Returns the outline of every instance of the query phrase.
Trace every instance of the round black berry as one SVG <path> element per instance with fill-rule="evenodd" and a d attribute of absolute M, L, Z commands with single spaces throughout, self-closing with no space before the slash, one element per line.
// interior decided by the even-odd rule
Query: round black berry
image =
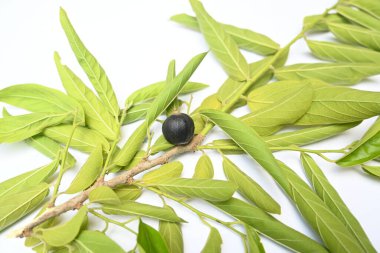
<path fill-rule="evenodd" d="M 168 142 L 174 145 L 184 145 L 190 142 L 194 134 L 194 123 L 192 119 L 189 115 L 182 113 L 178 114 L 174 114 L 168 117 L 164 122 L 162 126 L 162 131 L 165 138 Z"/>

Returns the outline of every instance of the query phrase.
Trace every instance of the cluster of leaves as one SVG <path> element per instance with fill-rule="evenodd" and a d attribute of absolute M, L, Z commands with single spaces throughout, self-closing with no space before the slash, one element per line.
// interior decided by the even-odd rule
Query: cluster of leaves
<path fill-rule="evenodd" d="M 216 125 L 231 138 L 213 141 L 196 149 L 201 150 L 214 149 L 219 151 L 223 160 L 223 169 L 227 180 L 216 180 L 211 159 L 204 152 L 198 161 L 192 178 L 181 178 L 183 167 L 180 161 L 172 161 L 144 174 L 141 178 L 111 188 L 106 185 L 92 186 L 107 174 L 132 170 L 152 156 L 172 147 L 161 135 L 152 146 L 150 128 L 163 113 L 167 115 L 179 110 L 184 102 L 177 96 L 199 91 L 208 85 L 188 81 L 206 54 L 202 53 L 191 59 L 177 75 L 174 61 L 170 62 L 166 80 L 141 88 L 129 96 L 121 109 L 105 71 L 79 38 L 63 9 L 60 13 L 61 23 L 74 53 L 97 93 L 88 88 L 73 71 L 61 63 L 58 53 L 53 56 L 66 93 L 36 84 L 26 84 L 11 86 L 0 91 L 0 101 L 28 110 L 30 114 L 12 116 L 5 109 L 0 120 L 0 142 L 24 141 L 53 160 L 51 163 L 0 183 L 0 232 L 42 205 L 39 215 L 53 208 L 58 194 L 77 194 L 89 189 L 88 200 L 69 221 L 63 222 L 55 215 L 33 229 L 25 244 L 36 252 L 126 252 L 106 234 L 109 222 L 122 228 L 137 236 L 136 247 L 129 252 L 184 252 L 181 225 L 184 221 L 164 200 L 171 199 L 194 212 L 211 230 L 202 252 L 221 252 L 222 239 L 218 231 L 209 221 L 220 223 L 240 236 L 246 252 L 265 252 L 260 240 L 260 234 L 295 252 L 376 252 L 361 226 L 308 152 L 343 166 L 359 165 L 367 172 L 380 177 L 380 167 L 365 164 L 379 157 L 380 121 L 376 121 L 360 140 L 339 150 L 310 150 L 299 147 L 337 135 L 380 113 L 379 93 L 354 89 L 349 87 L 372 75 L 380 74 L 380 11 L 375 0 L 351 0 L 341 1 L 321 15 L 305 17 L 303 30 L 289 44 L 282 48 L 267 36 L 245 29 L 217 22 L 207 13 L 199 0 L 189 0 L 196 17 L 183 14 L 173 16 L 172 20 L 202 33 L 212 51 L 229 77 L 216 93 L 207 97 L 199 107 L 191 113 L 196 127 L 196 134 L 205 135 Z M 321 244 L 283 223 L 270 214 L 281 214 L 281 207 L 260 185 L 242 171 L 226 156 L 244 154 L 252 158 L 265 169 L 289 197 L 304 218 L 321 238 Z M 285 66 L 289 49 L 293 43 L 304 37 L 313 55 L 328 62 L 298 64 Z M 301 151 L 301 162 L 311 186 L 280 161 L 276 160 L 272 153 L 281 150 Z M 69 147 L 90 154 L 68 188 L 59 193 L 59 186 L 65 172 L 76 164 L 75 158 L 68 152 Z M 193 198 L 200 198 L 232 217 L 236 221 L 226 222 L 198 210 L 186 201 Z M 137 202 L 144 190 L 154 192 L 163 199 L 162 207 Z M 122 126 L 137 121 L 141 123 L 122 146 L 118 147 Z M 311 32 L 332 32 L 338 42 L 315 41 L 306 38 Z M 102 232 L 88 229 L 88 216 L 105 221 L 107 226 Z M 250 51 L 264 56 L 262 60 L 248 64 L 239 49 Z M 252 111 L 238 119 L 230 114 L 235 109 L 246 105 Z M 45 203 L 52 175 L 59 171 L 50 200 Z M 143 222 L 142 217 L 159 220 L 159 231 Z M 328 151 L 344 154 L 339 160 L 333 161 L 325 156 Z M 114 214 L 132 217 L 122 222 L 109 218 Z M 139 232 L 130 229 L 127 224 L 139 219 Z M 298 126 L 297 130 L 278 132 L 289 126 Z M 147 138 L 148 149 L 142 150 Z"/>

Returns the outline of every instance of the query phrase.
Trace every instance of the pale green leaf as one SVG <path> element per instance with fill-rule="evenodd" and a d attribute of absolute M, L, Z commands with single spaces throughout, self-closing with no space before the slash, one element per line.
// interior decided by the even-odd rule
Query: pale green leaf
<path fill-rule="evenodd" d="M 160 233 L 150 226 L 144 223 L 140 219 L 138 235 L 137 236 L 137 240 L 139 251 L 139 252 L 144 253 L 169 253 L 168 247 L 167 246 L 165 242 Z M 140 251 L 142 247 L 143 251 Z"/>
<path fill-rule="evenodd" d="M 197 0 L 189 0 L 196 15 L 200 29 L 209 45 L 211 50 L 215 55 L 229 76 L 237 80 L 248 80 L 250 76 L 249 73 L 249 67 L 244 57 L 239 50 L 238 46 L 232 39 L 230 35 L 226 33 L 222 25 L 216 22 L 206 11 L 203 6 L 201 2 Z"/>
<path fill-rule="evenodd" d="M 325 32 L 329 31 L 328 23 L 332 22 L 337 23 L 348 23 L 347 19 L 338 14 L 330 14 L 326 16 L 322 15 L 313 15 L 304 17 L 303 24 L 304 29 L 307 29 L 309 33 L 314 32 Z M 316 23 L 314 22 L 319 21 Z"/>
<path fill-rule="evenodd" d="M 123 202 L 123 201 L 134 200 L 138 199 L 141 195 L 142 193 L 142 189 L 138 187 L 134 186 L 124 186 L 114 189 L 114 190 L 120 200 Z"/>
<path fill-rule="evenodd" d="M 106 186 L 100 186 L 90 192 L 89 197 L 90 202 L 96 203 L 107 204 L 112 204 L 110 205 L 119 204 L 121 202 L 117 194 L 110 188 Z"/>
<path fill-rule="evenodd" d="M 366 12 L 379 19 L 380 19 L 380 6 L 379 6 L 377 1 L 371 0 L 349 0 L 346 2 Z"/>
<path fill-rule="evenodd" d="M 142 178 L 143 182 L 146 184 L 154 183 L 155 182 L 169 178 L 176 178 L 180 177 L 183 170 L 183 165 L 181 162 L 177 161 L 173 161 L 173 162 L 168 163 L 161 166 L 158 169 L 147 172 Z"/>
<path fill-rule="evenodd" d="M 69 187 L 64 193 L 71 194 L 76 193 L 81 191 L 87 188 L 93 184 L 100 174 L 102 170 L 103 166 L 103 156 L 101 146 L 96 147 L 89 156 L 86 162 L 85 162 L 76 176 L 73 180 Z"/>
<path fill-rule="evenodd" d="M 209 234 L 205 245 L 201 251 L 201 253 L 221 253 L 221 247 L 223 242 L 219 232 L 218 231 L 218 230 L 213 227 L 210 228 L 210 232 Z"/>
<path fill-rule="evenodd" d="M 97 231 L 95 231 L 83 230 L 75 240 L 75 243 L 79 249 L 79 253 L 103 253 L 107 252 L 114 253 L 123 253 L 125 252 L 119 245 L 106 235 L 104 233 Z M 76 253 L 76 251 L 73 252 Z"/>
<path fill-rule="evenodd" d="M 177 223 L 159 220 L 159 231 L 167 246 L 170 253 L 182 253 L 184 252 L 183 237 L 181 227 L 181 223 Z"/>
<path fill-rule="evenodd" d="M 210 157 L 205 154 L 203 154 L 199 159 L 195 167 L 195 170 L 193 176 L 194 179 L 212 179 L 214 176 L 214 170 L 212 162 L 210 158 Z"/>
<path fill-rule="evenodd" d="M 145 118 L 147 112 L 150 108 L 152 106 L 151 103 L 143 103 L 132 106 L 128 111 L 127 110 L 126 116 L 123 122 L 124 125 L 129 124 L 134 122 Z"/>
<path fill-rule="evenodd" d="M 362 11 L 345 6 L 341 5 L 339 5 L 337 9 L 337 12 L 341 15 L 350 20 L 360 25 L 368 28 L 375 31 L 380 31 L 380 20 Z"/>
<path fill-rule="evenodd" d="M 265 253 L 265 250 L 262 244 L 259 236 L 255 229 L 253 227 L 246 225 L 245 224 L 245 228 L 247 236 L 247 243 L 248 249 L 250 253 Z"/>
<path fill-rule="evenodd" d="M 61 7 L 60 12 L 60 20 L 63 30 L 64 30 L 71 47 L 79 63 L 82 67 L 91 82 L 96 90 L 101 100 L 111 114 L 116 118 L 118 117 L 120 109 L 118 103 L 115 93 L 109 80 L 104 70 L 93 55 L 89 52 L 77 34 L 72 25 L 65 11 Z"/>
<path fill-rule="evenodd" d="M 364 171 L 369 174 L 376 177 L 380 178 L 380 166 L 374 166 L 366 165 L 362 165 L 362 167 L 363 171 Z"/>

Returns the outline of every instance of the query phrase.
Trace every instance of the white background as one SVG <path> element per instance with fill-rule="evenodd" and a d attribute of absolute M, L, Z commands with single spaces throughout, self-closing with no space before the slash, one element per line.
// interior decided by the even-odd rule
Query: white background
<path fill-rule="evenodd" d="M 58 50 L 65 62 L 88 83 L 73 55 L 59 24 L 59 6 L 64 6 L 75 28 L 86 45 L 102 64 L 112 82 L 121 106 L 126 97 L 133 91 L 145 85 L 164 79 L 168 62 L 172 59 L 177 59 L 177 69 L 181 69 L 184 64 L 193 56 L 208 49 L 201 35 L 178 25 L 168 20 L 172 15 L 184 12 L 192 14 L 190 7 L 186 0 L 143 0 L 135 1 L 119 0 L 109 1 L 93 0 L 71 1 L 57 1 L 1 0 L 0 5 L 0 89 L 18 83 L 36 83 L 62 89 L 53 61 L 53 51 Z M 272 0 L 260 1 L 238 0 L 231 1 L 223 0 L 204 0 L 205 8 L 218 20 L 264 33 L 283 45 L 293 38 L 301 28 L 303 16 L 320 13 L 333 4 L 334 0 L 314 1 L 292 0 Z M 380 224 L 380 181 L 365 174 L 358 168 L 340 168 L 316 158 L 320 166 L 364 228 L 376 248 L 380 250 L 379 228 Z M 245 157 L 231 157 L 244 171 L 255 179 L 281 204 L 283 214 L 275 216 L 281 221 L 317 240 L 317 236 L 302 219 L 294 207 L 272 180 L 257 164 Z M 0 144 L 0 181 L 48 163 L 48 159 L 23 143 Z M 171 202 L 178 214 L 189 222 L 183 225 L 183 229 L 186 252 L 199 252 L 205 243 L 209 230 L 191 212 Z M 210 88 L 195 95 L 193 108 L 199 105 L 203 98 L 215 91 L 227 76 L 210 53 L 191 79 L 209 84 Z M 374 119 L 370 119 L 353 129 L 338 137 L 310 146 L 310 148 L 340 148 L 359 138 Z M 243 249 L 239 237 L 215 223 L 223 237 L 223 252 L 242 252 Z M 22 240 L 5 238 L 12 228 L 0 233 L 1 252 L 32 252 L 24 247 Z M 308 52 L 304 42 L 299 42 L 294 46 L 288 63 L 315 61 Z M 112 226 L 109 233 L 127 250 L 134 246 L 135 236 Z M 275 154 L 304 177 L 299 162 L 299 153 L 283 152 Z M 184 176 L 191 176 L 199 154 L 182 155 L 180 159 L 185 165 Z M 78 152 L 72 151 L 79 161 L 75 169 L 65 175 L 62 189 L 66 188 L 86 156 Z M 226 216 L 199 201 L 190 201 L 200 209 L 228 221 Z M 357 86 L 357 88 L 380 91 L 379 84 L 380 78 L 376 77 Z M 209 152 L 213 160 L 217 178 L 224 179 L 219 157 L 214 152 Z M 267 252 L 287 252 L 287 250 L 263 238 Z M 159 204 L 159 199 L 152 194 L 144 194 L 140 201 Z M 13 228 L 21 226 L 33 217 L 30 216 L 16 224 Z M 250 62 L 260 58 L 244 52 Z M 127 137 L 136 125 L 132 125 L 124 131 Z M 100 228 L 104 225 L 99 221 L 97 226 L 92 223 L 93 228 Z M 225 136 L 214 131 L 208 140 L 213 136 Z M 155 222 L 145 219 L 150 224 L 157 226 Z M 8 107 L 13 112 L 20 112 L 14 108 Z M 154 131 L 159 132 L 158 124 Z"/>

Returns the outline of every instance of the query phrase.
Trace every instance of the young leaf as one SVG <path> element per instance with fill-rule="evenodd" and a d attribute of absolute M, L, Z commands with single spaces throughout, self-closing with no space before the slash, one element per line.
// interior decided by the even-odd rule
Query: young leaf
<path fill-rule="evenodd" d="M 201 113 L 211 120 L 211 121 L 217 125 L 231 137 L 249 156 L 257 161 L 275 180 L 279 184 L 285 189 L 288 187 L 288 183 L 285 177 L 268 147 L 258 134 L 251 128 L 238 119 L 231 115 L 226 113 L 214 110 L 206 110 Z"/>
<path fill-rule="evenodd" d="M 297 121 L 295 125 L 316 125 L 337 124 L 355 122 L 378 115 L 380 112 L 379 92 L 375 92 L 352 89 L 353 88 L 327 85 L 322 85 L 314 89 L 314 95 L 312 103 L 309 109 L 304 116 Z"/>
<path fill-rule="evenodd" d="M 98 187 L 94 190 L 90 192 L 89 197 L 90 202 L 96 203 L 109 204 L 113 205 L 120 204 L 121 202 L 117 194 L 110 188 L 106 186 L 102 186 Z"/>
<path fill-rule="evenodd" d="M 0 198 L 8 195 L 16 193 L 23 189 L 24 189 L 38 185 L 43 182 L 57 170 L 58 166 L 58 159 L 56 159 L 49 164 L 22 174 L 15 177 L 9 179 L 0 183 Z"/>
<path fill-rule="evenodd" d="M 65 192 L 65 193 L 69 194 L 73 194 L 83 190 L 91 186 L 101 173 L 103 166 L 103 155 L 101 146 L 97 146 L 92 152 L 72 182 L 69 187 Z"/>
<path fill-rule="evenodd" d="M 122 202 L 130 200 L 134 200 L 138 199 L 141 195 L 142 193 L 142 189 L 135 186 L 122 186 L 124 187 L 119 187 L 115 189 L 114 190 L 118 197 Z"/>
<path fill-rule="evenodd" d="M 79 210 L 69 221 L 53 227 L 41 229 L 42 235 L 42 239 L 48 244 L 52 246 L 58 247 L 67 245 L 75 239 L 79 233 L 83 223 L 87 217 L 87 207 L 83 206 Z"/>
<path fill-rule="evenodd" d="M 362 165 L 362 167 L 363 171 L 364 171 L 369 174 L 376 177 L 380 178 L 380 167 L 378 166 Z"/>
<path fill-rule="evenodd" d="M 91 82 L 96 90 L 101 100 L 111 114 L 116 118 L 119 116 L 119 111 L 120 111 L 117 99 L 115 93 L 109 80 L 104 70 L 93 55 L 86 48 L 74 29 L 64 9 L 60 8 L 60 20 L 63 30 L 64 30 L 71 47 L 79 63 L 82 67 Z"/>
<path fill-rule="evenodd" d="M 210 232 L 205 245 L 202 250 L 201 253 L 221 253 L 221 247 L 223 242 L 218 230 L 213 227 L 211 227 L 210 230 Z"/>
<path fill-rule="evenodd" d="M 177 215 L 171 208 L 167 207 L 160 207 L 147 204 L 140 203 L 132 201 L 123 201 L 123 203 L 118 205 L 103 205 L 102 209 L 105 213 L 109 214 L 124 215 L 128 215 L 141 216 L 172 222 L 183 222 L 183 220 L 179 217 Z"/>
<path fill-rule="evenodd" d="M 2 208 L 0 208 L 0 231 L 1 231 L 10 225 L 14 223 L 28 214 L 40 205 L 43 201 L 47 195 L 49 191 L 49 185 L 45 183 L 40 184 L 35 186 L 25 188 L 20 191 L 16 193 L 4 196 L 0 198 L 0 202 L 2 203 Z"/>
<path fill-rule="evenodd" d="M 250 200 L 265 211 L 272 213 L 279 214 L 281 213 L 281 208 L 279 204 L 256 182 L 243 172 L 230 160 L 227 157 L 223 156 L 223 167 L 224 173 L 228 179 L 228 180 L 232 182 L 238 186 L 238 192 L 243 195 L 246 199 Z"/>
<path fill-rule="evenodd" d="M 95 130 L 90 129 L 85 127 L 76 127 L 74 134 L 70 142 L 70 147 L 80 150 L 84 152 L 92 152 L 98 145 L 102 146 L 103 150 L 109 150 L 110 146 L 109 143 L 105 137 Z M 58 125 L 60 126 L 49 127 L 44 130 L 43 134 L 48 137 L 63 144 L 67 143 L 72 131 L 73 125 Z"/>
<path fill-rule="evenodd" d="M 249 71 L 249 67 L 244 57 L 239 50 L 238 46 L 236 44 L 232 39 L 225 31 L 222 25 L 216 22 L 206 11 L 203 6 L 201 2 L 197 0 L 190 0 L 193 9 L 196 14 L 200 29 L 209 45 L 211 50 L 215 55 L 229 76 L 235 79 L 241 81 L 250 79 Z"/>
<path fill-rule="evenodd" d="M 235 198 L 231 198 L 230 201 L 211 203 L 226 213 L 251 226 L 259 232 L 274 241 L 296 252 L 322 252 L 327 253 L 328 251 L 320 244 L 301 233 L 282 223 L 261 209 Z"/>
<path fill-rule="evenodd" d="M 369 161 L 380 156 L 379 144 L 380 142 L 380 118 L 375 121 L 375 122 L 367 131 L 361 139 L 351 148 L 350 152 L 346 154 L 341 158 L 337 162 L 337 164 L 344 167 L 356 165 Z"/>
<path fill-rule="evenodd" d="M 32 113 L 18 116 L 11 116 L 3 118 L 0 118 L 0 143 L 8 142 L 6 143 L 21 141 L 38 134 L 44 130 L 45 128 L 59 124 L 67 120 L 69 116 L 69 113 Z"/>
<path fill-rule="evenodd" d="M 139 229 L 137 238 L 137 242 L 140 247 L 144 250 L 144 253 L 169 253 L 168 247 L 160 234 L 160 233 L 150 226 L 144 223 L 140 219 L 139 225 Z"/>
<path fill-rule="evenodd" d="M 183 253 L 184 251 L 183 238 L 181 227 L 181 223 L 176 223 L 159 220 L 159 231 L 166 244 L 168 248 L 169 253 Z"/>
<path fill-rule="evenodd" d="M 86 125 L 93 129 L 97 130 L 101 133 L 107 138 L 113 140 L 117 137 L 118 125 L 117 121 L 106 109 L 102 103 L 90 89 L 66 66 L 62 65 L 60 57 L 56 51 L 54 57 L 55 63 L 61 79 L 63 85 L 67 93 L 81 103 L 86 115 Z"/>
<path fill-rule="evenodd" d="M 354 6 L 366 12 L 379 19 L 380 19 L 380 8 L 376 1 L 370 0 L 351 0 L 347 1 L 349 4 Z"/>
<path fill-rule="evenodd" d="M 158 169 L 151 171 L 147 172 L 142 178 L 143 182 L 147 184 L 153 183 L 162 180 L 169 178 L 176 178 L 180 177 L 183 170 L 183 165 L 182 163 L 178 161 L 174 161 L 163 165 L 158 168 Z"/>
<path fill-rule="evenodd" d="M 84 124 L 85 120 L 84 113 L 82 106 L 74 99 L 68 96 L 61 91 L 36 84 L 21 84 L 8 87 L 0 90 L 0 101 L 28 110 L 32 112 L 49 113 L 70 113 L 71 119 L 72 121 L 76 113 L 76 122 Z"/>
<path fill-rule="evenodd" d="M 125 251 L 115 242 L 102 232 L 97 231 L 83 230 L 75 240 L 75 244 L 78 248 L 80 251 L 78 252 L 95 253 L 102 253 L 106 252 L 119 253 L 125 253 Z M 74 253 L 76 252 L 75 250 Z"/>
<path fill-rule="evenodd" d="M 319 79 L 328 83 L 333 84 L 349 85 L 358 83 L 363 79 L 370 76 L 380 74 L 380 69 L 379 64 L 367 63 L 302 63 L 300 64 L 296 64 L 276 69 L 275 72 L 275 77 L 280 80 L 294 80 L 315 79 Z"/>
<path fill-rule="evenodd" d="M 286 190 L 287 193 L 297 206 L 297 208 L 302 215 L 319 235 L 329 250 L 333 252 L 365 252 L 356 239 L 350 232 L 346 226 L 331 212 L 329 208 L 310 188 L 299 176 L 284 164 L 280 163 L 281 166 L 286 174 L 290 185 L 290 189 Z"/>
<path fill-rule="evenodd" d="M 246 29 L 240 28 L 235 26 L 224 24 L 220 24 L 226 33 L 230 35 L 231 37 L 240 48 L 260 54 L 265 55 L 270 55 L 275 53 L 279 48 L 278 44 L 268 37 L 262 34 Z M 198 31 L 200 30 L 197 19 L 195 17 L 185 14 L 179 14 L 171 17 L 171 20 L 183 25 L 187 27 Z"/>
<path fill-rule="evenodd" d="M 308 46 L 312 52 L 317 58 L 339 62 L 365 63 L 380 63 L 380 52 L 365 48 L 338 43 L 327 42 L 321 41 L 307 40 Z"/>
<path fill-rule="evenodd" d="M 356 10 L 347 6 L 339 5 L 337 9 L 337 12 L 341 15 L 355 23 L 356 23 L 375 31 L 380 31 L 380 20 L 366 13 L 359 10 Z"/>
<path fill-rule="evenodd" d="M 214 176 L 214 170 L 212 162 L 210 158 L 210 157 L 205 154 L 203 154 L 199 159 L 195 167 L 195 170 L 193 176 L 194 179 L 212 179 Z"/>
<path fill-rule="evenodd" d="M 302 164 L 308 178 L 317 194 L 335 215 L 341 220 L 351 233 L 357 240 L 365 251 L 366 252 L 376 252 L 375 248 L 374 248 L 360 224 L 358 220 L 354 216 L 341 198 L 338 193 L 333 187 L 325 176 L 322 171 L 315 162 L 308 154 L 302 153 L 301 158 Z"/>
<path fill-rule="evenodd" d="M 362 46 L 370 48 L 374 50 L 380 51 L 380 32 L 373 31 L 359 26 L 347 24 L 335 23 L 327 23 L 330 30 L 334 35 L 336 37 L 340 40 L 346 42 L 354 44 L 362 45 Z"/>
<path fill-rule="evenodd" d="M 265 253 L 265 251 L 258 234 L 254 228 L 250 226 L 246 225 L 245 224 L 245 228 L 247 236 L 247 244 L 249 252 L 256 253 L 254 252 L 261 253 Z"/>
<path fill-rule="evenodd" d="M 226 181 L 206 179 L 193 179 L 177 178 L 172 179 L 167 179 L 155 182 L 150 184 L 152 186 L 156 186 L 161 190 L 172 194 L 176 194 L 192 198 L 199 198 L 212 201 L 223 201 L 228 199 L 232 196 L 236 189 L 236 187 L 233 183 Z"/>

